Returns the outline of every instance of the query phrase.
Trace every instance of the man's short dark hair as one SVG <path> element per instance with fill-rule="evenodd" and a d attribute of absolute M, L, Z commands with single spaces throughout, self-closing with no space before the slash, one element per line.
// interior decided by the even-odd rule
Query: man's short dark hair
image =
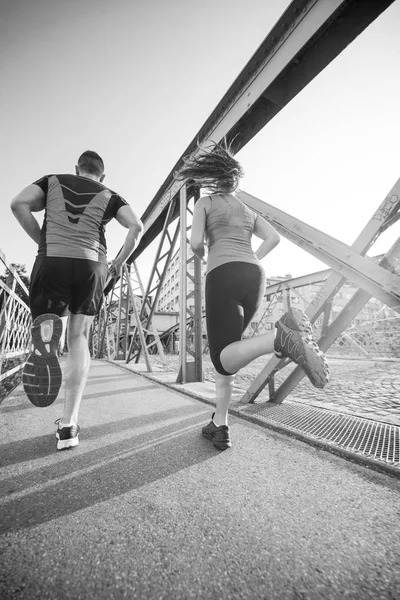
<path fill-rule="evenodd" d="M 88 150 L 81 154 L 78 160 L 78 164 L 79 170 L 86 173 L 95 175 L 99 176 L 103 175 L 104 171 L 104 163 L 101 157 L 97 153 L 93 151 Z"/>

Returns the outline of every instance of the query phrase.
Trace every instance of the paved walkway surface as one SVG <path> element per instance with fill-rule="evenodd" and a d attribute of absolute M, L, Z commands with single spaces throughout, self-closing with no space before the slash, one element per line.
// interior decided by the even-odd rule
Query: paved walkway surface
<path fill-rule="evenodd" d="M 211 406 L 115 365 L 94 361 L 81 412 L 81 443 L 77 449 L 57 453 L 54 421 L 61 413 L 61 400 L 44 410 L 33 407 L 19 388 L 0 405 L 0 516 L 0 597 L 4 599 L 164 599 L 258 599 L 273 600 L 400 599 L 400 480 L 345 460 L 291 438 L 260 427 L 238 417 L 230 418 L 234 447 L 221 453 L 199 434 L 201 428 L 210 418 Z"/>

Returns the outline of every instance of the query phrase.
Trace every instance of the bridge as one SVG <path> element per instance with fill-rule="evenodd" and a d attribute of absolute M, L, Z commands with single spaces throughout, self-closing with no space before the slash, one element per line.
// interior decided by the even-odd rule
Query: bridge
<path fill-rule="evenodd" d="M 79 550 L 90 557 L 85 568 L 75 556 L 72 539 L 63 548 L 71 563 L 62 582 L 64 598 L 115 597 L 126 597 L 335 598 L 344 597 L 393 598 L 400 594 L 400 581 L 395 572 L 399 560 L 396 509 L 397 479 L 400 472 L 400 422 L 398 408 L 389 414 L 371 413 L 370 407 L 386 396 L 389 404 L 399 398 L 400 378 L 397 374 L 400 325 L 399 238 L 383 255 L 367 257 L 380 236 L 399 221 L 400 179 L 378 199 L 376 209 L 350 246 L 240 189 L 239 196 L 252 210 L 265 217 L 288 241 L 326 263 L 327 270 L 268 283 L 261 314 L 245 335 L 254 335 L 269 328 L 280 310 L 299 303 L 312 322 L 321 348 L 330 356 L 335 372 L 344 374 L 329 385 L 342 400 L 335 407 L 320 389 L 311 397 L 299 367 L 274 357 L 237 381 L 231 411 L 238 442 L 237 461 L 224 457 L 217 465 L 209 449 L 198 446 L 192 456 L 186 445 L 213 403 L 213 384 L 203 323 L 202 264 L 188 249 L 191 216 L 200 191 L 175 181 L 173 174 L 186 154 L 226 137 L 238 152 L 391 4 L 393 0 L 294 0 L 268 35 L 185 150 L 142 215 L 145 233 L 118 281 L 108 281 L 104 305 L 93 326 L 90 344 L 93 362 L 83 416 L 90 425 L 87 452 L 58 462 L 49 454 L 42 421 L 23 396 L 19 385 L 30 342 L 30 318 L 26 287 L 8 257 L 0 254 L 7 275 L 0 282 L 0 382 L 3 441 L 2 466 L 5 474 L 2 533 L 12 538 L 15 550 L 6 551 L 4 598 L 53 597 L 55 580 L 46 591 L 45 575 L 35 550 L 35 536 L 52 547 L 52 521 L 68 528 L 76 511 L 91 548 L 79 538 Z M 160 296 L 177 249 L 179 253 L 179 313 L 169 324 L 158 313 Z M 158 247 L 146 286 L 136 260 L 154 244 Z M 25 535 L 30 553 L 27 572 L 40 572 L 35 584 L 20 565 L 13 571 Z M 124 553 L 134 538 L 140 558 L 133 577 Z M 24 431 L 33 425 L 44 434 L 30 446 Z M 226 503 L 226 488 L 233 485 L 228 472 L 238 477 L 237 494 Z M 350 362 L 369 385 L 355 384 L 347 370 Z M 359 411 L 348 407 L 350 395 L 367 396 Z M 213 583 L 190 557 L 191 553 L 210 567 Z M 255 548 L 247 547 L 240 532 L 240 518 Z M 272 567 L 270 578 L 265 579 L 263 557 Z M 96 436 L 105 436 L 109 445 L 109 456 Z M 78 570 L 83 591 L 81 595 L 72 572 Z M 122 581 L 115 580 L 115 564 L 121 565 Z M 113 396 L 113 416 L 107 406 L 105 395 Z M 204 505 L 210 529 L 202 527 Z M 237 555 L 223 536 L 231 534 Z M 316 546 L 302 555 L 307 539 Z M 363 544 L 370 557 L 376 551 L 376 561 L 365 559 Z M 113 593 L 108 590 L 104 572 L 112 581 Z M 139 518 L 135 525 L 130 522 L 131 509 Z M 265 536 L 271 540 L 270 552 L 264 546 Z M 182 522 L 177 519 L 174 509 L 182 510 Z M 287 564 L 294 568 L 292 583 Z M 354 505 L 354 489 L 361 501 Z M 151 537 L 139 528 L 142 521 Z M 95 528 L 100 521 L 104 536 Z M 153 579 L 143 574 L 150 568 Z M 130 467 L 135 466 L 134 485 Z M 319 539 L 323 530 L 328 542 Z M 261 513 L 268 514 L 268 527 Z M 35 452 L 41 465 L 35 467 Z M 225 555 L 226 569 L 219 561 Z M 282 544 L 282 530 L 288 541 Z"/>

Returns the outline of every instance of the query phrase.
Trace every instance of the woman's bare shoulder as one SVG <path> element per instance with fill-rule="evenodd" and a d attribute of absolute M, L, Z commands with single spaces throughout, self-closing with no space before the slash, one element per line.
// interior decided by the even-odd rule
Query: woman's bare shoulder
<path fill-rule="evenodd" d="M 201 196 L 196 203 L 196 205 L 206 208 L 210 206 L 211 205 L 212 197 L 209 195 L 205 196 Z"/>

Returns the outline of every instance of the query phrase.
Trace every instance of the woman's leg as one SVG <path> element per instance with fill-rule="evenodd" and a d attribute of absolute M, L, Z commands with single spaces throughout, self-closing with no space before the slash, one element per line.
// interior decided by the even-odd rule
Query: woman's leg
<path fill-rule="evenodd" d="M 234 373 L 239 369 L 233 361 L 235 349 L 240 342 L 244 330 L 247 326 L 257 309 L 263 295 L 265 286 L 264 274 L 261 268 L 255 265 L 243 263 L 229 263 L 216 269 L 207 275 L 206 284 L 206 310 L 207 330 L 211 356 L 215 371 L 216 401 L 216 410 L 212 420 L 217 427 L 227 425 L 228 417 L 228 409 L 233 389 Z M 254 358 L 273 350 L 274 333 L 244 341 L 251 342 L 252 347 L 246 351 L 240 362 L 246 364 L 254 359 L 249 357 L 251 353 L 255 354 Z M 233 349 L 226 363 L 224 356 L 226 346 Z"/>
<path fill-rule="evenodd" d="M 225 372 L 230 373 L 235 373 L 242 368 L 260 356 L 274 352 L 274 348 L 275 330 L 261 335 L 245 339 L 241 339 L 243 333 L 253 318 L 262 302 L 265 288 L 265 275 L 263 269 L 256 265 L 248 265 L 241 263 L 238 269 L 238 274 L 244 290 L 241 295 L 240 300 L 243 312 L 243 318 L 241 335 L 232 343 L 224 347 L 220 354 L 220 362 Z"/>
<path fill-rule="evenodd" d="M 215 370 L 216 403 L 216 410 L 213 418 L 214 424 L 218 427 L 222 425 L 228 425 L 228 409 L 233 389 L 234 379 L 234 375 L 222 375 Z"/>
<path fill-rule="evenodd" d="M 305 313 L 297 309 L 291 309 L 282 316 L 275 325 L 277 331 L 255 337 L 231 343 L 220 352 L 220 363 L 227 374 L 235 372 L 256 358 L 264 354 L 274 352 L 278 358 L 289 358 L 301 367 L 313 385 L 318 388 L 324 388 L 330 379 L 329 368 L 324 355 L 312 335 L 312 326 Z"/>
<path fill-rule="evenodd" d="M 247 365 L 252 361 L 261 356 L 267 354 L 274 352 L 274 341 L 276 332 L 275 330 L 261 335 L 245 339 L 232 343 L 224 348 L 220 355 L 220 361 L 225 371 L 229 373 L 235 373 L 240 369 Z"/>

